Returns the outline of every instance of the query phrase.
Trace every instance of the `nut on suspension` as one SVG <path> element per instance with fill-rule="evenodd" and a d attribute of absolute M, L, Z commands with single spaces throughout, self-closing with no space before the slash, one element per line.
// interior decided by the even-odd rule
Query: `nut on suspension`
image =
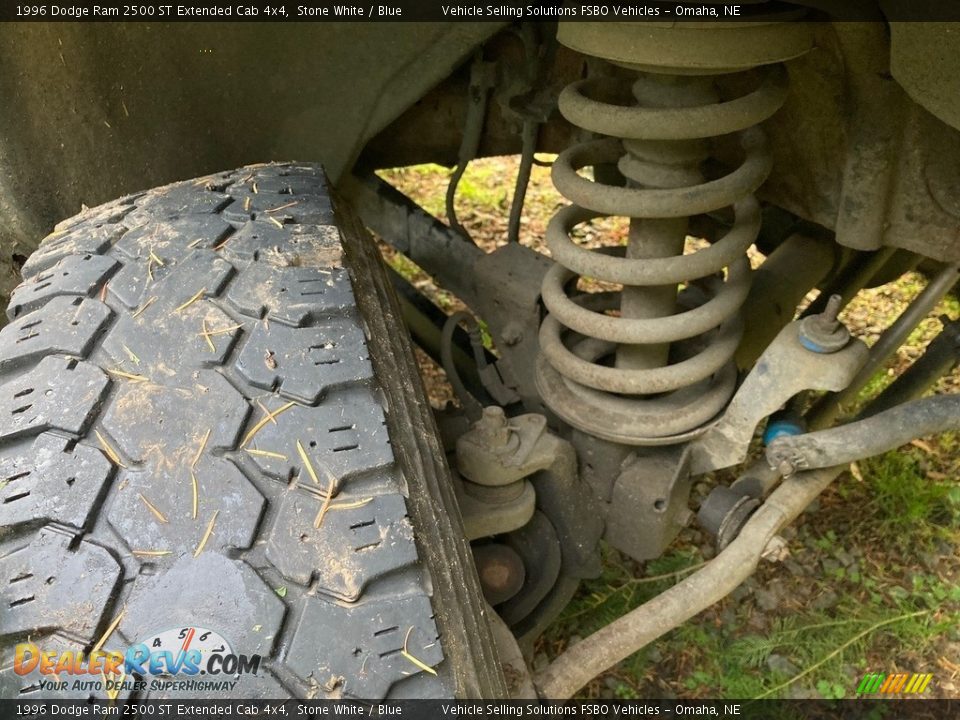
<path fill-rule="evenodd" d="M 840 295 L 834 294 L 829 299 L 827 304 L 822 313 L 810 316 L 802 320 L 799 327 L 799 339 L 802 345 L 811 351 L 824 354 L 836 352 L 844 348 L 849 343 L 851 335 L 849 331 L 839 320 L 839 313 L 842 308 L 842 299 Z"/>

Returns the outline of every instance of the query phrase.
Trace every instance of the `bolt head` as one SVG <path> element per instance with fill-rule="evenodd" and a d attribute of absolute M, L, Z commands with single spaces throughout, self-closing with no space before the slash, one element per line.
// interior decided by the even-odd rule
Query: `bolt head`
<path fill-rule="evenodd" d="M 822 314 L 805 318 L 800 322 L 799 335 L 801 344 L 811 351 L 823 354 L 828 354 L 836 352 L 846 347 L 850 340 L 850 334 L 847 328 L 841 323 L 835 320 L 825 320 Z"/>
<path fill-rule="evenodd" d="M 788 545 L 785 539 L 778 534 L 770 539 L 761 554 L 762 559 L 772 562 L 779 562 L 785 559 L 789 556 L 789 550 Z"/>
<path fill-rule="evenodd" d="M 784 477 L 789 477 L 794 473 L 796 469 L 792 463 L 787 459 L 782 459 L 778 464 L 776 470 Z"/>
<path fill-rule="evenodd" d="M 480 437 L 485 438 L 491 447 L 500 447 L 507 444 L 510 438 L 510 430 L 503 408 L 499 406 L 488 406 L 483 408 L 482 416 L 474 425 L 474 430 Z"/>
<path fill-rule="evenodd" d="M 519 343 L 523 338 L 523 332 L 521 327 L 517 323 L 511 322 L 506 325 L 502 333 L 502 339 L 507 346 L 513 346 Z"/>
<path fill-rule="evenodd" d="M 482 413 L 482 417 L 480 421 L 484 426 L 492 428 L 498 428 L 506 425 L 506 419 L 504 409 L 499 406 L 491 405 L 483 408 Z"/>

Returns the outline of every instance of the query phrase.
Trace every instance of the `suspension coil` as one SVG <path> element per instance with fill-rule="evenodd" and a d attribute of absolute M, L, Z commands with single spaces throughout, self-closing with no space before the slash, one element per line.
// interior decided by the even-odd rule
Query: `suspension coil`
<path fill-rule="evenodd" d="M 780 62 L 809 49 L 808 29 L 768 23 L 732 23 L 725 28 L 648 28 L 641 24 L 561 24 L 559 40 L 572 48 L 632 70 L 632 83 L 610 77 L 585 79 L 565 87 L 559 98 L 559 110 L 571 124 L 607 137 L 580 143 L 563 152 L 553 165 L 553 183 L 573 203 L 557 212 L 547 228 L 547 244 L 556 263 L 543 280 L 542 298 L 549 313 L 541 324 L 537 382 L 542 398 L 555 413 L 575 427 L 604 439 L 634 445 L 670 444 L 694 437 L 721 413 L 735 390 L 737 373 L 732 359 L 742 334 L 740 311 L 749 291 L 751 269 L 745 252 L 760 231 L 759 205 L 753 194 L 769 175 L 773 163 L 758 124 L 774 114 L 786 100 L 787 74 Z M 629 217 L 627 245 L 588 250 L 572 237 L 579 225 L 606 215 Z M 733 218 L 724 234 L 706 247 L 685 255 L 690 219 L 724 211 Z M 738 164 L 726 174 L 708 176 L 704 169 L 715 156 L 717 138 L 739 139 Z M 733 84 L 752 88 L 732 99 L 720 99 L 717 79 L 744 72 Z M 577 290 L 581 278 L 616 284 L 620 289 L 595 292 Z M 667 53 L 666 33 L 673 33 L 680 46 Z M 602 173 L 620 175 L 618 184 L 601 182 Z M 589 179 L 578 172 L 591 166 L 597 179 Z"/>

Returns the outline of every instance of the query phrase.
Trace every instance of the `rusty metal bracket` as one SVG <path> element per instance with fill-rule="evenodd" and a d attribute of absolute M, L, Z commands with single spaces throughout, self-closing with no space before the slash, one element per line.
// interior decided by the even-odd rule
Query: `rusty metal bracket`
<path fill-rule="evenodd" d="M 472 279 L 476 292 L 476 309 L 487 324 L 501 358 L 497 365 L 504 382 L 518 393 L 527 409 L 534 412 L 543 412 L 544 408 L 535 384 L 535 360 L 539 351 L 538 335 L 541 316 L 540 301 L 540 288 L 544 277 L 552 264 L 547 257 L 531 249 L 516 243 L 511 243 L 490 253 L 477 258 L 472 267 Z"/>
<path fill-rule="evenodd" d="M 751 439 L 759 423 L 777 410 L 794 395 L 805 390 L 839 391 L 848 385 L 867 358 L 868 348 L 862 341 L 853 338 L 843 349 L 830 353 L 813 352 L 800 344 L 800 321 L 795 321 L 782 330 L 762 355 L 733 398 L 724 414 L 711 428 L 693 443 L 691 469 L 694 475 L 736 465 L 745 459 Z"/>
<path fill-rule="evenodd" d="M 467 432 L 458 439 L 456 449 L 458 470 L 473 483 L 496 487 L 512 484 L 550 466 L 554 459 L 543 452 L 537 452 L 539 441 L 546 429 L 546 419 L 539 415 L 522 415 L 507 420 L 501 407 L 492 406 L 484 408 L 482 418 Z"/>
<path fill-rule="evenodd" d="M 689 446 L 676 446 L 639 449 L 624 461 L 623 470 L 615 481 L 611 501 L 606 512 L 606 526 L 604 539 L 617 549 L 640 561 L 652 559 L 660 556 L 692 517 L 688 502 L 691 487 L 689 467 Z"/>

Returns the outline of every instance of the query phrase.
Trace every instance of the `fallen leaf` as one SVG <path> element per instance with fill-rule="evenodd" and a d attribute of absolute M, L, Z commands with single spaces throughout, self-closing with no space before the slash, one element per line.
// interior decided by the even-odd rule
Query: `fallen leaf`
<path fill-rule="evenodd" d="M 850 472 L 853 477 L 859 482 L 865 482 L 862 474 L 857 463 L 853 462 L 850 466 Z"/>

